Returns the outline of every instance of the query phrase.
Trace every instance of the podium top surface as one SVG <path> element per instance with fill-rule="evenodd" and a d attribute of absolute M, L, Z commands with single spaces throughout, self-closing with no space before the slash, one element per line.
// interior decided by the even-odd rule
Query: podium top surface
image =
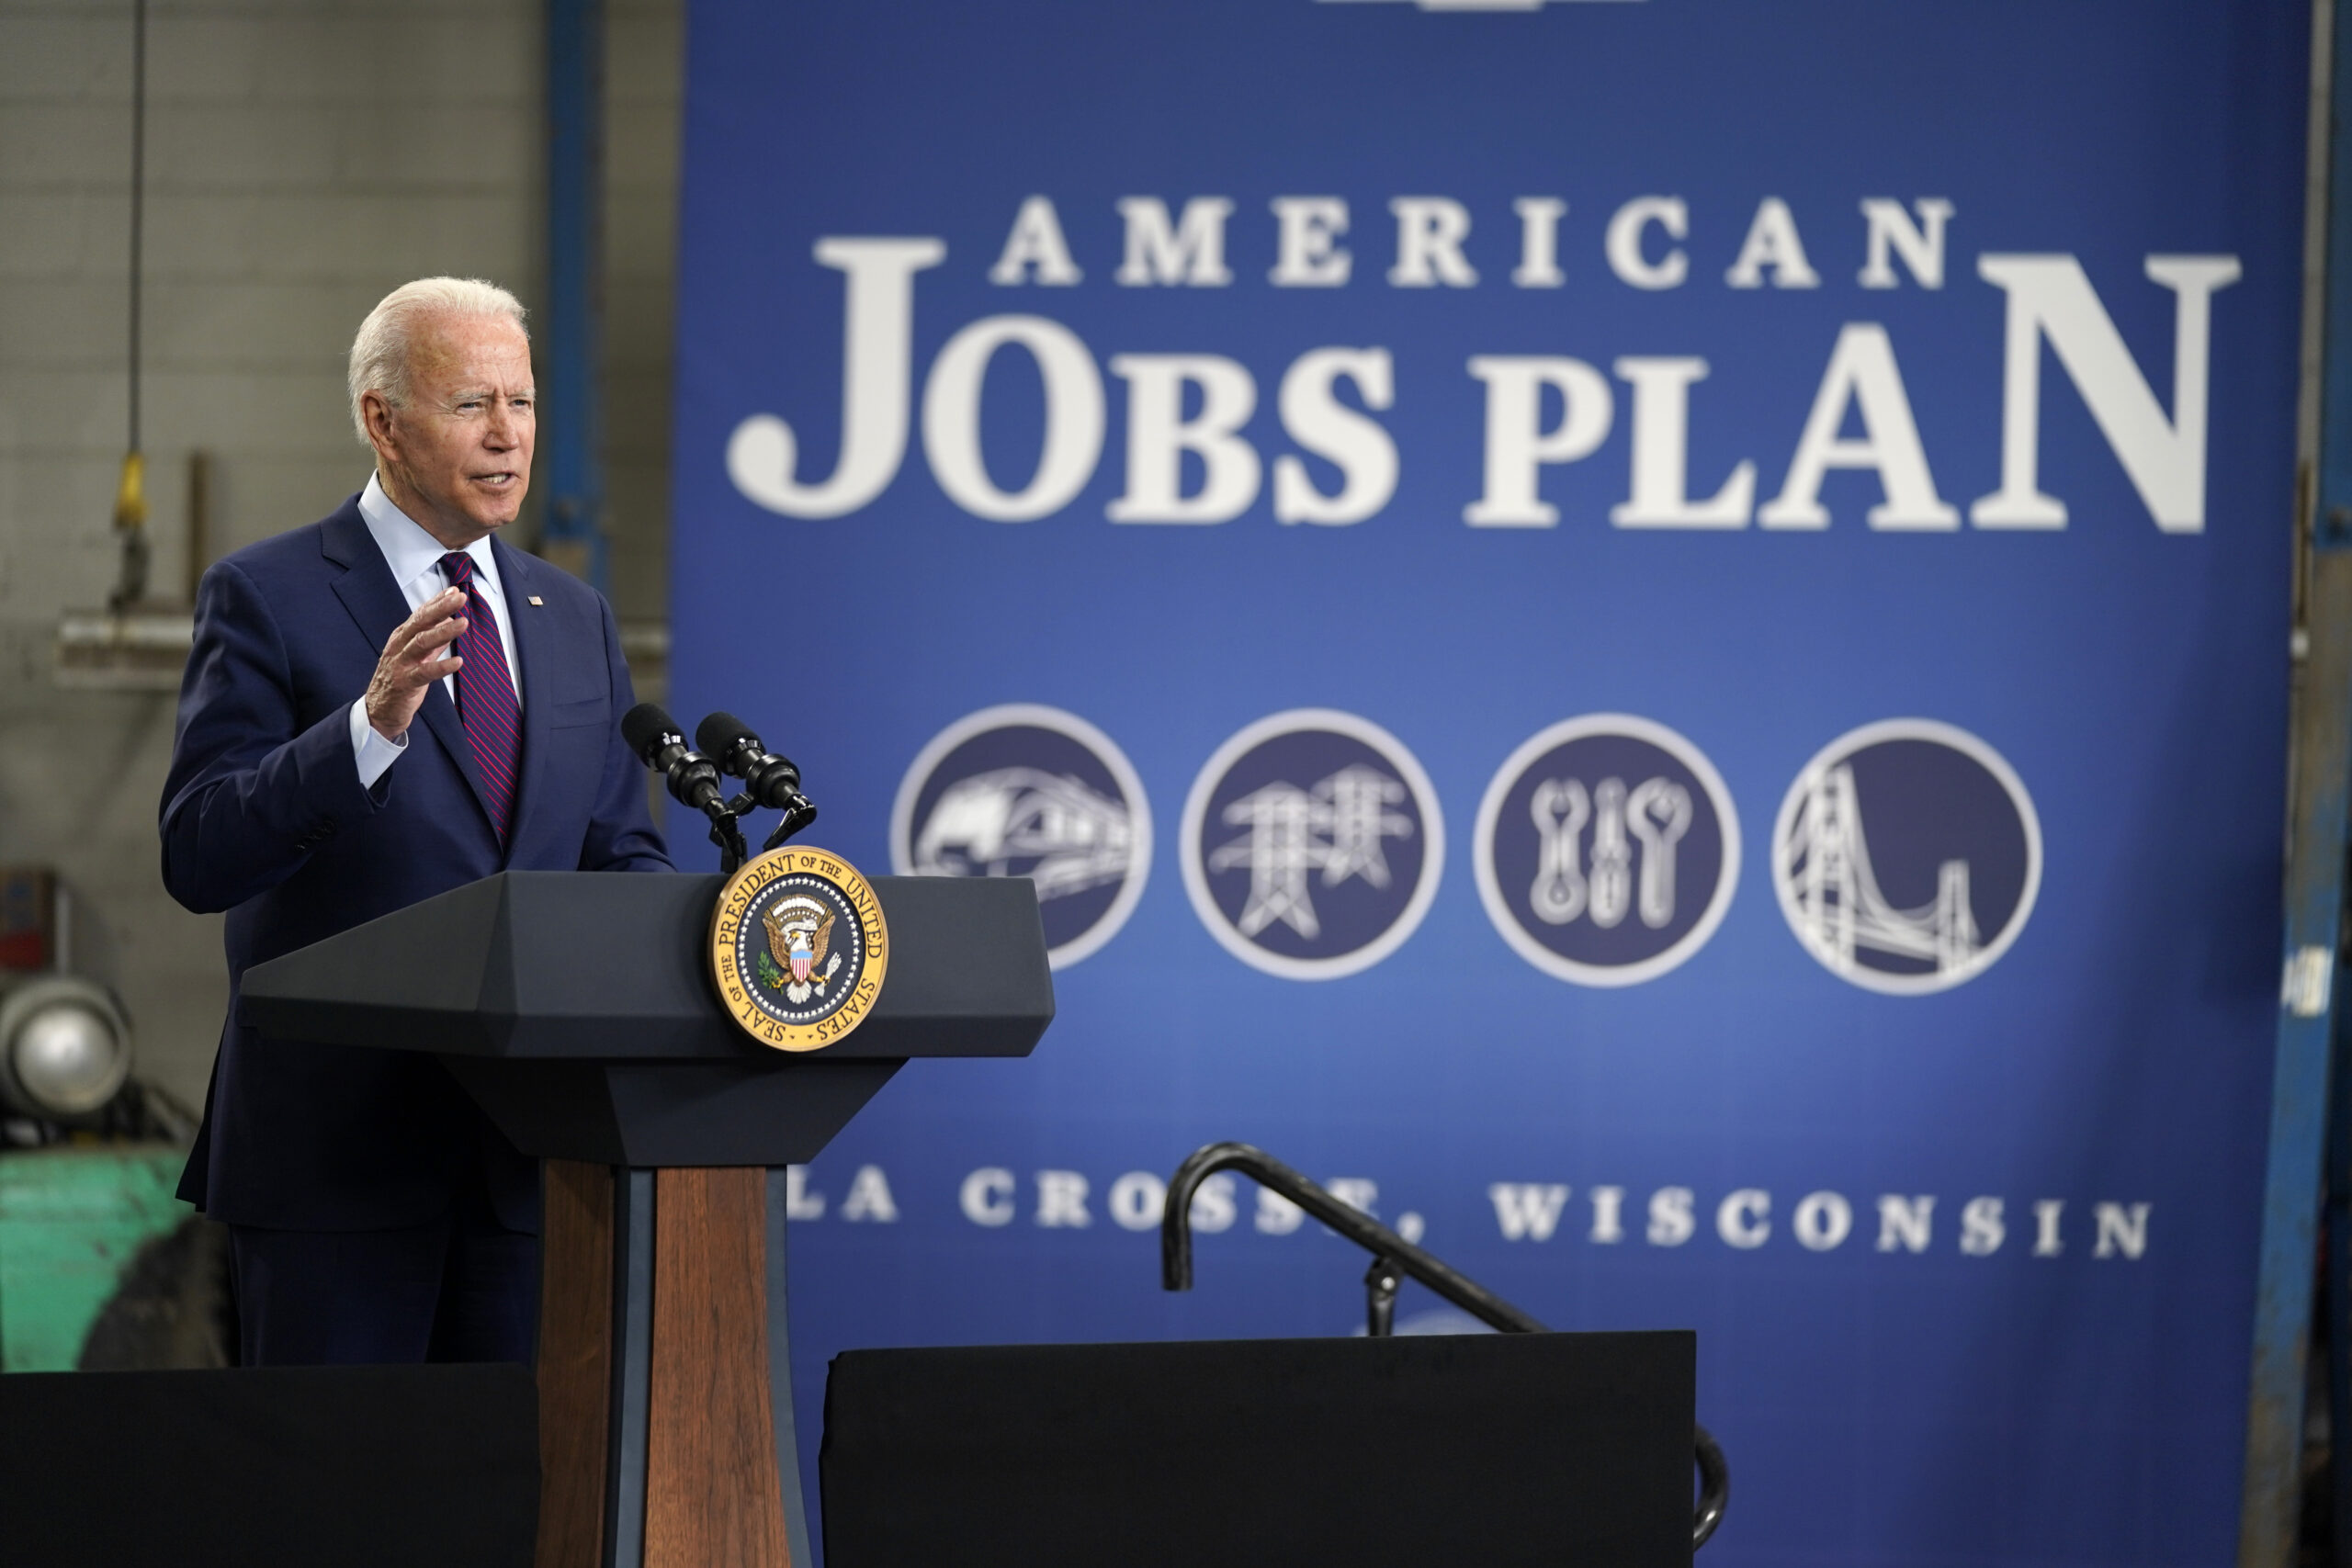
<path fill-rule="evenodd" d="M 1027 1055 L 1054 1015 L 1053 990 L 1034 886 L 1023 878 L 875 877 L 871 880 L 889 927 L 893 958 L 872 1013 L 841 1043 L 790 1058 L 751 1039 L 718 1007 L 706 951 L 711 915 L 725 879 L 716 874 L 606 874 L 513 871 L 468 885 L 246 970 L 241 988 L 241 1017 L 266 1034 L 329 1043 L 428 1051 L 439 1055 L 540 1060 L 727 1060 Z"/>

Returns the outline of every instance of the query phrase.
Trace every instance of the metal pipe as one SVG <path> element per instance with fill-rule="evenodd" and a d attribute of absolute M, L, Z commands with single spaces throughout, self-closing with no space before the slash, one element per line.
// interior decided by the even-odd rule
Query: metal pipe
<path fill-rule="evenodd" d="M 2300 430 L 2315 443 L 2313 514 L 2301 583 L 2306 646 L 2293 697 L 2288 852 L 2284 894 L 2282 1004 L 2277 1018 L 2236 1558 L 2238 1568 L 2283 1568 L 2295 1561 L 2304 1488 L 2304 1407 L 2323 1191 L 2332 1177 L 2326 1157 L 2332 1068 L 2344 1022 L 2339 997 L 2348 807 L 2352 807 L 2352 441 L 2345 434 L 2352 404 L 2352 51 L 2337 46 L 2333 3 L 2313 9 L 2312 181 L 2306 220 L 2324 275 L 2306 287 L 2306 367 Z M 2329 1325 L 2334 1337 L 2347 1331 L 2340 1316 Z"/>
<path fill-rule="evenodd" d="M 1727 1506 L 1729 1488 L 1728 1468 L 1722 1450 L 1703 1425 L 1694 1424 L 1695 1460 L 1700 1475 L 1700 1495 L 1693 1526 L 1693 1551 L 1706 1544 L 1720 1525 Z"/>
<path fill-rule="evenodd" d="M 1401 1282 L 1399 1271 L 1386 1257 L 1375 1257 L 1363 1280 L 1367 1294 L 1367 1336 L 1373 1337 L 1393 1337 L 1395 1303 Z"/>
<path fill-rule="evenodd" d="M 1219 1169 L 1238 1169 L 1288 1199 L 1326 1225 L 1370 1252 L 1391 1260 L 1405 1275 L 1500 1331 L 1521 1333 L 1544 1332 L 1544 1325 L 1358 1210 L 1339 1201 L 1318 1185 L 1250 1145 L 1228 1142 L 1205 1145 L 1185 1160 L 1170 1179 L 1163 1212 L 1162 1238 L 1163 1286 L 1170 1291 L 1190 1290 L 1193 1279 L 1189 1207 L 1200 1183 Z"/>

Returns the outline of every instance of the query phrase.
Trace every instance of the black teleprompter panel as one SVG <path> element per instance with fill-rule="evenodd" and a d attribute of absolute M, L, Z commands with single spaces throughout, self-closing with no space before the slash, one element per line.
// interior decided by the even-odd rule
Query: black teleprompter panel
<path fill-rule="evenodd" d="M 537 1402 L 530 1372 L 514 1365 L 8 1374 L 0 1378 L 0 1560 L 13 1568 L 187 1568 L 193 1564 L 334 1564 L 337 1568 L 530 1568 L 539 1493 Z"/>
<path fill-rule="evenodd" d="M 1031 1568 L 1043 1563 L 1198 1568 L 1202 1563 L 1306 1565 L 1459 1564 L 1687 1568 L 1690 1561 L 1695 1336 L 1677 1331 L 875 1350 L 842 1353 L 831 1365 L 821 1471 L 827 1568 Z"/>

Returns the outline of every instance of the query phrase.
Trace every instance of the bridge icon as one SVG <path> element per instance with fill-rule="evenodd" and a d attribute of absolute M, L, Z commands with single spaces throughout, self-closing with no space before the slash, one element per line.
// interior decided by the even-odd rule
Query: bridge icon
<path fill-rule="evenodd" d="M 1938 975 L 1951 974 L 1968 965 L 1981 949 L 1980 932 L 1969 900 L 1970 869 L 1967 859 L 1944 860 L 1939 867 L 1935 899 L 1914 908 L 1896 908 L 1883 894 L 1872 868 L 1851 765 L 1841 763 L 1831 768 L 1809 770 L 1795 823 L 1777 845 L 1780 875 L 1792 886 L 1799 918 L 1815 947 L 1826 949 L 1849 967 L 1862 950 L 1932 963 Z"/>
<path fill-rule="evenodd" d="M 1962 983 L 1995 962 L 2021 931 L 2038 891 L 2041 854 L 2040 827 L 2029 795 L 2009 764 L 1981 739 L 1953 727 L 1927 720 L 1893 720 L 1859 728 L 1824 749 L 1801 773 L 1782 805 L 1773 839 L 1773 875 L 1782 910 L 1804 946 L 1834 973 L 1863 987 L 1899 995 L 1932 992 Z M 1933 894 L 1925 902 L 1900 906 L 1884 892 L 1881 870 L 1887 852 L 1894 853 L 1897 884 L 1917 888 L 1932 864 Z M 1863 802 L 1873 753 L 1880 768 L 1881 859 L 1875 863 Z"/>

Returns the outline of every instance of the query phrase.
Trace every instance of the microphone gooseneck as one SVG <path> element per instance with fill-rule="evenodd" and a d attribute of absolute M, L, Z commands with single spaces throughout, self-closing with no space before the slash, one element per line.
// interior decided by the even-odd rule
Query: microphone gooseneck
<path fill-rule="evenodd" d="M 682 730 L 668 712 L 653 703 L 641 703 L 624 716 L 621 727 L 624 740 L 646 766 L 664 777 L 669 793 L 683 804 L 709 815 L 723 808 L 718 768 L 709 757 L 689 747 Z"/>
<path fill-rule="evenodd" d="M 769 752 L 763 741 L 741 718 L 720 710 L 706 716 L 696 728 L 696 744 L 728 774 L 744 781 L 747 794 L 755 804 L 782 811 L 785 820 L 764 846 L 771 850 L 802 830 L 816 819 L 817 808 L 800 790 L 800 772 L 789 759 Z"/>
<path fill-rule="evenodd" d="M 763 742 L 749 727 L 730 714 L 717 711 L 706 717 L 696 728 L 696 745 L 729 775 L 743 780 L 756 803 L 773 808 L 787 808 L 798 793 L 800 776 L 797 766 L 786 758 L 769 753 Z"/>

